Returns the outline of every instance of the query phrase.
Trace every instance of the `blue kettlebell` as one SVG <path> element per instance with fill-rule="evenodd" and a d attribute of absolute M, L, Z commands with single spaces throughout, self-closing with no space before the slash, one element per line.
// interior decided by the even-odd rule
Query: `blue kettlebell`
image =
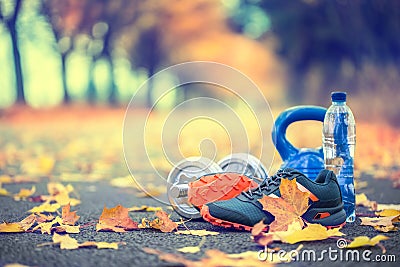
<path fill-rule="evenodd" d="M 326 111 L 326 108 L 315 106 L 296 106 L 286 110 L 279 115 L 275 122 L 275 126 L 272 132 L 272 136 L 275 146 L 279 153 L 283 161 L 281 168 L 292 167 L 302 172 L 310 179 L 315 180 L 318 174 L 324 167 L 324 156 L 322 147 L 314 148 L 297 148 L 288 141 L 286 137 L 286 130 L 290 124 L 297 121 L 310 120 L 315 120 L 323 122 Z"/>

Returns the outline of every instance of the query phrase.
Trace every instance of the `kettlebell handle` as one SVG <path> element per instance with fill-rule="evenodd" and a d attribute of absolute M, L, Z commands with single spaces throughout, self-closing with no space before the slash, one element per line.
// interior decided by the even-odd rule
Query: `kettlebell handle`
<path fill-rule="evenodd" d="M 272 132 L 272 138 L 276 148 L 281 156 L 283 162 L 299 152 L 299 149 L 294 146 L 287 140 L 286 135 L 286 131 L 289 125 L 294 122 L 298 121 L 309 120 L 315 120 L 323 122 L 325 115 L 327 109 L 323 107 L 317 106 L 306 105 L 302 106 L 296 106 L 288 109 L 281 113 L 278 117 L 275 122 L 275 126 Z"/>

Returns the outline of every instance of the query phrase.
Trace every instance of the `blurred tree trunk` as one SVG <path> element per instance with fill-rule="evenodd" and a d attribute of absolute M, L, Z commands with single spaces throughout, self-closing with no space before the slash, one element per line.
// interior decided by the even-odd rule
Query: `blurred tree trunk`
<path fill-rule="evenodd" d="M 110 68 L 109 67 L 110 88 L 109 103 L 114 106 L 118 104 L 117 93 L 117 87 L 115 82 L 114 65 L 112 57 L 112 44 L 111 44 L 113 40 L 112 38 L 112 34 L 113 32 L 110 26 L 108 27 L 110 27 L 106 33 L 104 37 L 104 43 L 103 56 Z"/>
<path fill-rule="evenodd" d="M 9 31 L 12 43 L 13 56 L 14 64 L 14 70 L 15 74 L 16 84 L 17 95 L 16 102 L 20 104 L 25 104 L 26 102 L 24 92 L 23 74 L 22 71 L 21 58 L 19 48 L 18 34 L 16 26 L 18 16 L 21 9 L 22 0 L 16 0 L 15 3 L 14 13 L 12 15 L 9 19 L 5 21 L 6 26 Z"/>
<path fill-rule="evenodd" d="M 68 54 L 69 53 L 61 53 L 61 67 L 62 83 L 64 95 L 63 98 L 63 103 L 65 104 L 69 104 L 71 101 L 70 94 L 69 96 L 68 90 L 67 79 L 66 62 L 66 58 Z"/>
<path fill-rule="evenodd" d="M 94 81 L 94 72 L 96 61 L 96 59 L 92 59 L 91 63 L 89 67 L 89 80 L 87 94 L 88 103 L 93 104 L 96 102 L 97 95 L 96 88 Z"/>

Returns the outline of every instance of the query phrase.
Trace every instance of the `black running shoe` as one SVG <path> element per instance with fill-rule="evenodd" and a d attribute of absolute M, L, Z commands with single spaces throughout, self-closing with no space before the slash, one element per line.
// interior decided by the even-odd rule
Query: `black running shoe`
<path fill-rule="evenodd" d="M 301 216 L 305 221 L 311 223 L 317 223 L 330 228 L 337 227 L 344 225 L 346 220 L 346 214 L 344 209 L 339 185 L 336 176 L 332 171 L 326 170 L 322 170 L 314 182 L 298 171 L 290 168 L 278 171 L 275 175 L 266 178 L 257 188 L 245 191 L 236 197 L 231 199 L 209 203 L 203 206 L 201 210 L 201 214 L 204 219 L 212 224 L 224 227 L 233 227 L 237 229 L 242 229 L 250 231 L 255 224 L 263 220 L 265 224 L 269 224 L 274 220 L 274 216 L 263 208 L 259 201 L 264 195 L 280 197 L 279 185 L 282 178 L 291 180 L 295 178 L 299 189 L 310 193 L 309 202 L 309 209 Z"/>

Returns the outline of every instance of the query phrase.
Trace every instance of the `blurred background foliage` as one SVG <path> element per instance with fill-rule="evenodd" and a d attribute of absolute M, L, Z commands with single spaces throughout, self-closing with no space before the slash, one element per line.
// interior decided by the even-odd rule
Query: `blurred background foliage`
<path fill-rule="evenodd" d="M 125 105 L 136 91 L 142 82 L 162 68 L 182 62 L 196 60 L 208 60 L 223 63 L 236 68 L 253 79 L 263 92 L 270 104 L 283 107 L 295 104 L 329 104 L 329 92 L 336 89 L 343 89 L 349 92 L 353 109 L 365 118 L 384 117 L 393 123 L 400 124 L 400 113 L 396 105 L 400 100 L 398 89 L 400 78 L 400 1 L 386 0 L 303 0 L 290 1 L 272 0 L 261 1 L 257 0 L 145 0 L 0 0 L 0 107 L 9 107 L 16 103 L 38 107 L 84 102 L 114 105 Z M 196 93 L 194 88 L 177 91 L 167 100 L 176 103 Z M 145 95 L 138 95 L 142 100 L 143 106 L 151 106 L 155 101 L 152 96 L 158 85 L 150 86 Z M 216 93 L 209 89 L 210 96 Z"/>

